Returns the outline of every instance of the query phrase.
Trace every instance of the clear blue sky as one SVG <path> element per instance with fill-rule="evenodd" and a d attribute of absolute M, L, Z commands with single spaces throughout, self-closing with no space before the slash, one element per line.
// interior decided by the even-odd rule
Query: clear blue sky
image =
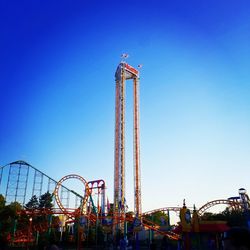
<path fill-rule="evenodd" d="M 186 1 L 182 0 L 174 1 L 102 1 L 98 0 L 66 1 L 12 1 L 2 0 L 0 5 L 1 35 L 0 46 L 0 166 L 20 159 L 26 161 L 56 180 L 70 173 L 82 175 L 86 180 L 103 179 L 107 182 L 109 200 L 113 201 L 113 186 L 115 95 L 114 74 L 122 53 L 129 53 L 128 63 L 134 66 L 142 64 L 140 84 L 140 116 L 142 191 L 143 211 L 166 206 L 181 205 L 184 197 L 189 207 L 195 204 L 199 207 L 208 201 L 237 195 L 239 188 L 244 187 L 250 192 L 250 59 L 250 1 L 235 1 Z M 133 210 L 132 120 L 132 83 L 128 81 L 127 86 L 126 189 L 129 206 Z"/>

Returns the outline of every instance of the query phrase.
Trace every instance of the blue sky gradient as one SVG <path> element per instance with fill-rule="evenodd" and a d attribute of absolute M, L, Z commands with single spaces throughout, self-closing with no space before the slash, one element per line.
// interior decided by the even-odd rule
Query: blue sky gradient
<path fill-rule="evenodd" d="M 142 63 L 140 86 L 141 159 L 143 211 L 166 206 L 181 205 L 184 198 L 190 207 L 194 204 L 198 207 L 210 200 L 235 196 L 241 186 L 250 191 L 249 177 L 250 173 L 250 36 L 250 1 L 183 1 L 96 1 L 9 1 L 5 0 L 0 3 L 1 34 L 0 45 L 0 165 L 21 159 L 26 161 L 55 179 L 59 179 L 65 175 L 72 173 L 81 174 L 86 180 L 103 179 L 107 182 L 109 200 L 113 200 L 115 89 L 114 74 L 122 53 L 129 53 L 128 63 L 135 66 Z M 129 207 L 133 210 L 132 111 L 132 82 L 127 81 L 126 188 Z"/>

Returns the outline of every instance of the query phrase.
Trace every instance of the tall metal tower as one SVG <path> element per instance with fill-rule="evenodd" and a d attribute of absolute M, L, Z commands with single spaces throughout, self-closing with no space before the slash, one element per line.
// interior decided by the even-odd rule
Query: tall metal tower
<path fill-rule="evenodd" d="M 125 197 L 125 84 L 126 80 L 133 79 L 133 97 L 134 101 L 133 106 L 133 131 L 134 171 L 134 211 L 136 216 L 140 216 L 141 212 L 141 190 L 140 167 L 140 158 L 139 135 L 139 71 L 129 65 L 125 62 L 121 62 L 118 66 L 115 75 L 116 84 L 115 119 L 115 151 L 114 174 L 114 214 L 118 216 L 124 217 L 125 215 L 126 202 Z"/>

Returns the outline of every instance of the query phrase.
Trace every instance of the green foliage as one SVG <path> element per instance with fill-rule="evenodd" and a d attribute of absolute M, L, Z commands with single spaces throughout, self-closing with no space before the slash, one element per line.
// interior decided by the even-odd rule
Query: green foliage
<path fill-rule="evenodd" d="M 25 206 L 26 209 L 37 209 L 39 206 L 38 197 L 37 199 L 36 195 L 33 195 L 29 201 Z"/>
<path fill-rule="evenodd" d="M 168 217 L 165 213 L 161 211 L 158 211 L 153 213 L 149 215 L 147 215 L 145 216 L 146 220 L 151 221 L 156 224 L 158 225 L 162 225 L 164 221 L 166 224 L 168 221 Z"/>
<path fill-rule="evenodd" d="M 247 226 L 246 217 L 243 211 L 239 210 L 229 210 L 227 207 L 222 213 L 226 218 L 228 225 L 233 227 L 234 226 Z"/>
<path fill-rule="evenodd" d="M 52 209 L 53 205 L 52 202 L 53 198 L 52 194 L 51 194 L 48 192 L 44 193 L 46 194 L 41 195 L 41 197 L 39 199 L 39 203 L 38 207 L 41 209 L 42 208 L 48 209 Z"/>
<path fill-rule="evenodd" d="M 4 208 L 6 203 L 5 198 L 1 193 L 0 195 L 0 211 Z"/>
<path fill-rule="evenodd" d="M 49 210 L 53 208 L 52 200 L 53 196 L 48 192 L 40 196 L 39 202 L 35 195 L 31 197 L 28 203 L 23 208 L 19 202 L 13 202 L 6 206 L 5 197 L 0 194 L 0 238 L 5 240 L 16 231 L 22 231 L 26 233 L 29 227 L 32 226 L 32 230 L 37 230 L 37 228 L 42 231 L 40 233 L 41 238 L 43 234 L 47 237 L 49 226 L 53 232 L 57 232 L 52 228 L 57 228 L 60 223 L 59 217 L 48 214 L 45 210 L 45 213 L 43 209 Z M 41 213 L 35 214 L 29 215 L 31 214 L 26 214 L 25 209 L 42 209 Z M 1 250 L 1 243 L 0 248 Z M 29 219 L 32 218 L 32 220 Z"/>
<path fill-rule="evenodd" d="M 215 214 L 216 213 L 211 213 L 207 212 L 205 213 L 201 216 L 201 220 L 214 221 L 226 221 L 227 223 L 230 227 L 237 226 L 246 226 L 246 218 L 243 211 L 241 210 L 232 209 L 226 208 L 223 212 Z"/>
<path fill-rule="evenodd" d="M 20 203 L 16 202 L 13 202 L 8 205 L 3 207 L 0 211 L 1 232 L 2 233 L 4 233 L 11 232 L 13 228 L 14 222 L 14 220 L 18 218 L 18 211 L 19 213 L 22 209 L 22 207 Z"/>
<path fill-rule="evenodd" d="M 201 217 L 200 219 L 202 220 L 211 221 L 225 221 L 227 220 L 226 216 L 222 213 L 217 213 L 205 212 Z"/>
<path fill-rule="evenodd" d="M 18 214 L 18 212 L 19 212 L 23 209 L 22 205 L 18 202 L 12 202 L 7 206 L 11 209 L 9 210 L 12 210 L 15 216 L 16 218 Z"/>

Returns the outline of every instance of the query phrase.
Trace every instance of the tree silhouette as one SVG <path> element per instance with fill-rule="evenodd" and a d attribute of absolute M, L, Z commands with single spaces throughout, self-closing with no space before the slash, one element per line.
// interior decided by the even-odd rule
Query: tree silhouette
<path fill-rule="evenodd" d="M 0 196 L 0 212 L 5 206 L 5 202 L 6 204 L 5 198 L 1 193 Z"/>
<path fill-rule="evenodd" d="M 37 209 L 39 206 L 38 197 L 37 199 L 36 195 L 33 195 L 29 201 L 25 206 L 26 209 Z"/>
<path fill-rule="evenodd" d="M 53 205 L 52 201 L 53 199 L 52 193 L 51 195 L 49 192 L 44 193 L 46 194 L 41 195 L 41 197 L 39 199 L 39 204 L 38 206 L 41 210 L 42 208 L 47 209 L 52 209 Z"/>

